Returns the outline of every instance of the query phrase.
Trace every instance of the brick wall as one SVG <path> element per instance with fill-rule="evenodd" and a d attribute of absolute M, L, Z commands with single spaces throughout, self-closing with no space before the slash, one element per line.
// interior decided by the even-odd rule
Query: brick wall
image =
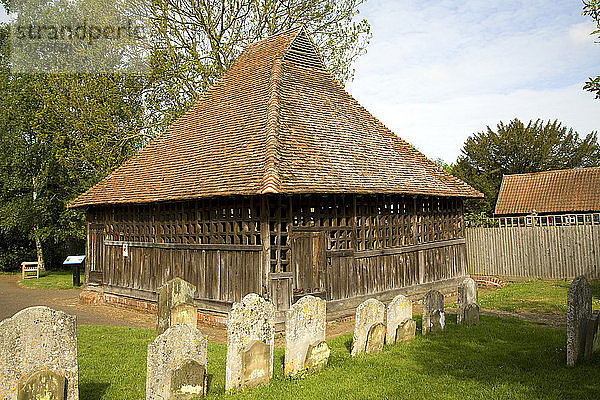
<path fill-rule="evenodd" d="M 80 303 L 92 305 L 108 305 L 126 308 L 153 314 L 157 314 L 157 304 L 153 302 L 135 299 L 128 297 L 89 291 L 82 291 L 79 297 Z M 205 325 L 209 325 L 223 327 L 227 325 L 227 317 L 198 311 L 198 323 Z"/>

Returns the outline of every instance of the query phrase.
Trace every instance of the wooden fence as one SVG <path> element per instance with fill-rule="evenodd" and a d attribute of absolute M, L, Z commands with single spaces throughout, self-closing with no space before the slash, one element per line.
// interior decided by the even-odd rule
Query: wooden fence
<path fill-rule="evenodd" d="M 600 214 L 588 214 L 586 215 L 552 216 L 534 216 L 515 218 L 499 218 L 488 221 L 482 226 L 473 226 L 466 228 L 466 241 L 468 269 L 470 274 L 528 278 L 570 278 L 580 275 L 585 275 L 590 278 L 600 278 Z"/>

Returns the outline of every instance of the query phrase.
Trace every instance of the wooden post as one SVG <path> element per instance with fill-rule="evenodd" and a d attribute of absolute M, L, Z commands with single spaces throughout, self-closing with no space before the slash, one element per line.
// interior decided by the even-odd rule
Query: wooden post
<path fill-rule="evenodd" d="M 271 266 L 271 248 L 270 239 L 269 216 L 269 208 L 267 195 L 262 195 L 261 198 L 260 227 L 260 232 L 262 247 L 262 251 L 263 255 L 262 262 L 263 292 L 263 297 L 268 299 L 270 286 L 269 278 Z"/>

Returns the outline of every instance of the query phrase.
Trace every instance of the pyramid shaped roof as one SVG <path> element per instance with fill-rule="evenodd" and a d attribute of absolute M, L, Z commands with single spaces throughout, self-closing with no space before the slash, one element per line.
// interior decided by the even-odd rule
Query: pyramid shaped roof
<path fill-rule="evenodd" d="M 167 130 L 112 173 L 70 203 L 70 207 L 106 204 L 141 203 L 178 200 L 225 195 L 251 195 L 273 193 L 394 193 L 468 197 L 482 197 L 481 193 L 437 166 L 418 151 L 388 129 L 359 104 L 328 72 L 312 41 L 303 27 L 249 45 L 219 80 L 184 114 L 173 123 Z"/>

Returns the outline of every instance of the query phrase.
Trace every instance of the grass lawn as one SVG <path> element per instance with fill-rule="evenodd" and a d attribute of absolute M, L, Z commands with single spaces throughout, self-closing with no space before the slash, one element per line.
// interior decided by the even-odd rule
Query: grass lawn
<path fill-rule="evenodd" d="M 480 324 L 473 326 L 458 326 L 454 315 L 449 315 L 447 329 L 442 333 L 426 337 L 418 336 L 411 343 L 387 346 L 380 355 L 362 355 L 353 360 L 349 353 L 351 335 L 345 335 L 328 341 L 333 350 L 328 367 L 320 372 L 293 379 L 284 377 L 282 371 L 283 349 L 275 349 L 275 380 L 267 387 L 256 388 L 243 393 L 224 395 L 226 345 L 209 342 L 209 379 L 208 398 L 285 399 L 289 398 L 342 399 L 380 399 L 395 398 L 418 399 L 600 399 L 600 356 L 575 368 L 566 368 L 566 331 L 540 328 L 524 321 L 486 316 L 482 316 Z M 154 331 L 141 329 L 87 326 L 78 326 L 80 400 L 103 399 L 145 399 L 146 346 L 156 337 Z"/>
<path fill-rule="evenodd" d="M 503 288 L 480 296 L 479 303 L 482 308 L 514 312 L 526 312 L 550 314 L 566 314 L 567 308 L 567 293 L 571 281 L 561 280 L 557 281 L 531 280 L 527 281 L 509 283 Z M 593 309 L 600 309 L 600 282 L 591 282 L 593 297 Z"/>
<path fill-rule="evenodd" d="M 73 283 L 73 275 L 71 271 L 48 271 L 42 275 L 41 274 L 39 279 L 33 278 L 24 279 L 19 280 L 19 285 L 26 288 L 49 289 L 56 289 L 61 290 L 74 288 Z"/>

